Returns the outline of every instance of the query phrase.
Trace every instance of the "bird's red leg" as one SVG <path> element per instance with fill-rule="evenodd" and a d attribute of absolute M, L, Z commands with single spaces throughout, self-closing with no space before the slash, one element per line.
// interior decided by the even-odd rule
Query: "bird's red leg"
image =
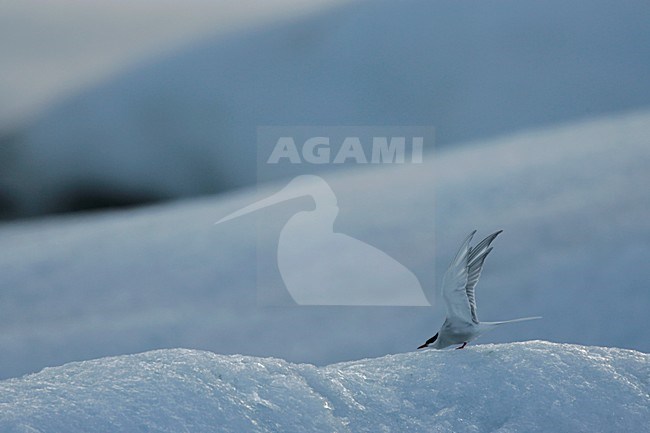
<path fill-rule="evenodd" d="M 462 346 L 456 348 L 456 350 L 461 349 L 463 349 L 467 344 L 467 342 L 464 342 Z"/>

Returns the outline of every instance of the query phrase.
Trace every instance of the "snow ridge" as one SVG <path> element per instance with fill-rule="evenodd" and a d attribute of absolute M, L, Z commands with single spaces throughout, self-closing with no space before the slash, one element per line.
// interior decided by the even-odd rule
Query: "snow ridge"
<path fill-rule="evenodd" d="M 91 431 L 214 432 L 330 431 L 344 432 L 415 431 L 459 432 L 554 431 L 641 431 L 650 425 L 650 355 L 630 350 L 531 341 L 519 343 L 472 346 L 462 351 L 419 351 L 337 364 L 319 368 L 308 364 L 293 364 L 279 359 L 217 354 L 183 349 L 170 349 L 68 364 L 23 377 L 0 382 L 0 430 L 7 432 Z"/>

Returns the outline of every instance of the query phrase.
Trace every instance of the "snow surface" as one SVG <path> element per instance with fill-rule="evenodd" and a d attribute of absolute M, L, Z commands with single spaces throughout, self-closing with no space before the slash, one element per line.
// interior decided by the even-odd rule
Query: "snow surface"
<path fill-rule="evenodd" d="M 326 177 L 339 199 L 340 212 L 334 229 L 380 248 L 415 273 L 435 308 L 329 308 L 291 306 L 278 278 L 257 282 L 255 264 L 273 269 L 278 236 L 265 231 L 260 238 L 254 229 L 258 217 L 266 221 L 285 221 L 297 210 L 314 206 L 305 198 L 215 227 L 214 221 L 282 188 L 285 182 L 215 197 L 126 211 L 72 216 L 3 224 L 0 232 L 0 377 L 11 377 L 71 361 L 163 348 L 186 347 L 224 353 L 279 357 L 294 362 L 307 362 L 319 365 L 412 350 L 433 334 L 443 321 L 443 307 L 437 302 L 436 285 L 463 237 L 475 227 L 480 235 L 504 228 L 488 260 L 477 289 L 478 317 L 487 321 L 541 315 L 543 320 L 505 326 L 482 338 L 482 343 L 540 339 L 650 351 L 647 314 L 650 309 L 650 192 L 650 113 L 643 112 L 506 137 L 426 156 L 424 165 L 340 171 Z M 257 305 L 259 292 L 268 285 L 278 288 L 278 307 Z M 266 258 L 258 263 L 257 250 Z"/>
<path fill-rule="evenodd" d="M 174 349 L 69 364 L 17 379 L 0 382 L 0 430 L 4 432 L 87 432 L 91 431 L 206 432 L 473 432 L 650 432 L 650 355 L 634 351 L 532 341 L 524 343 L 475 346 L 462 350 L 414 352 L 321 367 L 305 364 L 292 364 L 279 359 L 218 355 L 210 352 Z"/>
<path fill-rule="evenodd" d="M 53 108 L 39 120 L 0 139 L 0 212 L 12 217 L 79 208 L 89 201 L 122 202 L 165 199 L 211 193 L 255 182 L 256 127 L 264 125 L 435 125 L 438 146 L 588 117 L 650 106 L 650 45 L 638 42 L 650 39 L 650 2 L 599 0 L 586 2 L 546 1 L 505 1 L 465 3 L 452 0 L 378 1 L 356 2 L 318 16 L 205 42 L 81 94 Z"/>

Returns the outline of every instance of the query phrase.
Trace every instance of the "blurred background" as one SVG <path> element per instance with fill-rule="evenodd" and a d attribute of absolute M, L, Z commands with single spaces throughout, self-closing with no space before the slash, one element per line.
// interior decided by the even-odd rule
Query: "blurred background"
<path fill-rule="evenodd" d="M 530 338 L 627 347 L 647 351 L 648 261 L 650 254 L 648 171 L 650 140 L 650 3 L 643 1 L 525 1 L 377 0 L 113 1 L 3 1 L 0 14 L 0 377 L 10 377 L 67 361 L 165 347 L 195 347 L 221 352 L 279 356 L 296 361 L 323 363 L 406 350 L 428 338 L 442 319 L 434 288 L 459 242 L 474 227 L 487 232 L 505 228 L 501 258 L 491 257 L 494 268 L 479 296 L 489 321 L 524 315 L 551 316 L 544 324 L 504 330 L 490 341 Z M 338 228 L 396 256 L 419 277 L 436 309 L 262 308 L 255 305 L 255 244 L 274 245 L 277 239 L 257 239 L 249 231 L 255 220 L 244 220 L 226 229 L 211 226 L 215 220 L 255 200 L 258 125 L 435 125 L 436 149 L 427 149 L 428 163 L 419 169 L 344 170 L 327 178 L 342 192 Z M 276 183 L 256 186 L 270 193 L 285 185 L 280 172 Z"/>
<path fill-rule="evenodd" d="M 508 1 L 474 2 L 435 1 L 264 1 L 119 2 L 37 1 L 5 2 L 0 19 L 2 70 L 0 81 L 0 214 L 9 218 L 133 204 L 220 192 L 255 183 L 256 127 L 260 125 L 432 125 L 437 128 L 436 144 L 439 148 L 505 133 L 644 107 L 650 100 L 650 57 L 648 15 L 650 7 L 644 2 L 581 1 L 544 3 Z"/>

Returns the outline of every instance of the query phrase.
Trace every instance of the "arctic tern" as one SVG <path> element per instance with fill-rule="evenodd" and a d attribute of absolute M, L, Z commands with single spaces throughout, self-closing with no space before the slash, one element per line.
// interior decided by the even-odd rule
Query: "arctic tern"
<path fill-rule="evenodd" d="M 477 230 L 473 230 L 463 242 L 457 254 L 451 263 L 444 276 L 442 286 L 442 293 L 446 308 L 446 319 L 438 332 L 417 349 L 427 348 L 442 349 L 457 344 L 463 344 L 456 349 L 462 349 L 471 341 L 475 339 L 485 332 L 493 329 L 502 324 L 537 319 L 542 317 L 530 317 L 498 322 L 479 322 L 477 315 L 476 303 L 474 290 L 480 276 L 486 256 L 492 251 L 491 243 L 502 231 L 502 229 L 488 236 L 474 247 L 470 247 L 470 243 Z"/>

